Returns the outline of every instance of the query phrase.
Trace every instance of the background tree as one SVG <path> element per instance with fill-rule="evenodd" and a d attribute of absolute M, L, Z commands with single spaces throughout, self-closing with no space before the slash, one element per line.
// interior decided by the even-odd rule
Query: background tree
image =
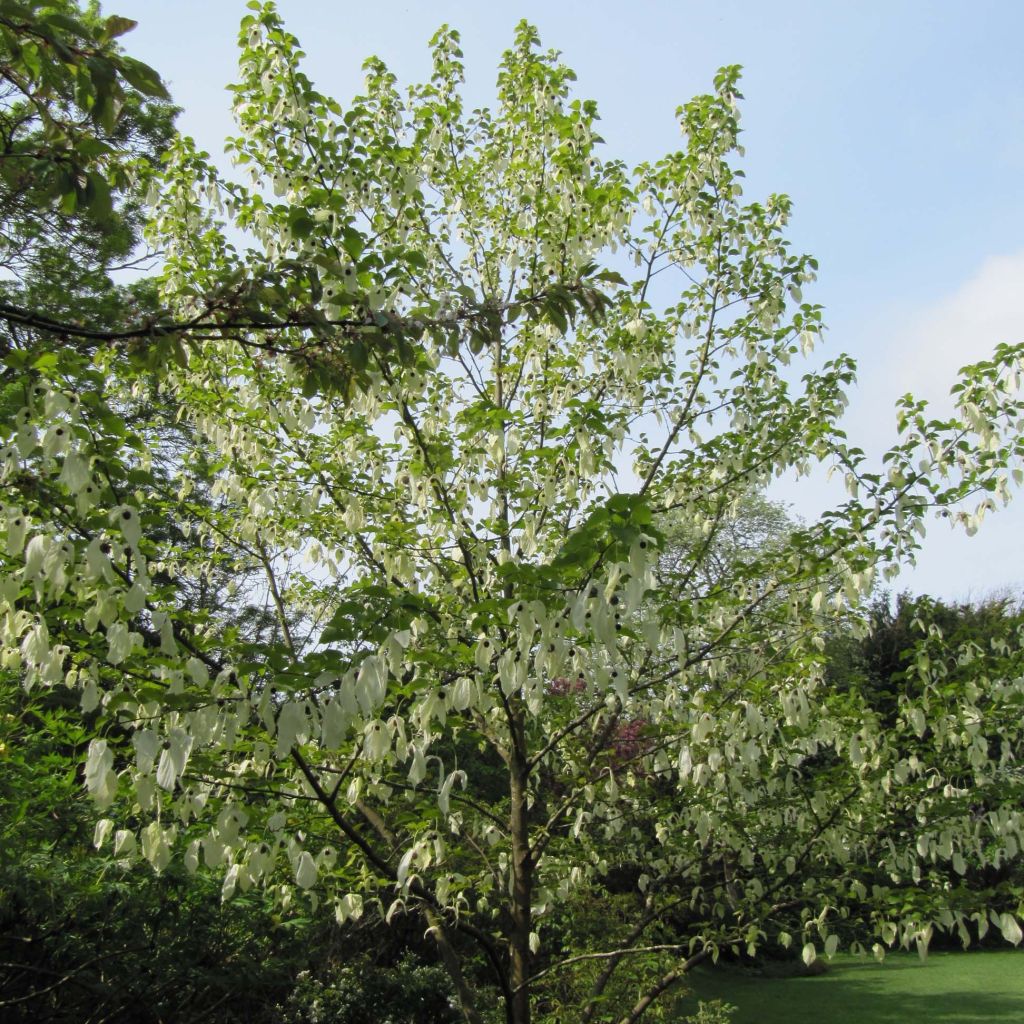
<path fill-rule="evenodd" d="M 287 988 L 285 971 L 265 962 L 273 928 L 261 909 L 219 914 L 219 886 L 177 870 L 158 878 L 137 869 L 121 875 L 116 856 L 89 858 L 95 814 L 81 799 L 80 767 L 94 715 L 88 700 L 65 688 L 24 692 L 10 668 L 0 671 L 2 870 L 0 874 L 0 1006 L 5 1019 L 109 1020 L 165 1017 L 169 1007 L 224 1004 L 226 993 L 239 1019 L 253 1019 L 253 1004 Z M 0 106 L 0 258 L 4 309 L 22 309 L 104 330 L 155 312 L 155 290 L 144 282 L 120 284 L 117 271 L 138 266 L 144 203 L 130 176 L 133 166 L 156 163 L 173 135 L 173 111 L 155 73 L 119 50 L 115 40 L 134 23 L 71 4 L 0 4 L 0 71 L 4 85 Z M 82 351 L 55 352 L 49 334 L 15 317 L 0 337 L 3 360 L 0 402 L 7 420 L 21 407 L 41 368 L 59 366 L 70 395 L 95 392 L 98 407 L 103 387 Z M 103 422 L 121 429 L 144 416 L 138 400 L 117 410 L 103 409 Z M 173 410 L 166 411 L 162 447 L 174 448 Z M 17 486 L 33 488 L 36 501 L 48 500 L 43 481 L 24 479 Z M 211 606 L 202 593 L 181 591 L 188 606 Z M 217 965 L 222 958 L 234 962 L 231 973 Z M 126 479 L 114 475 L 111 486 L 128 486 Z"/>
<path fill-rule="evenodd" d="M 4 205 L 3 223 L 25 223 L 31 215 L 42 216 L 41 233 L 53 224 L 45 216 L 54 206 L 65 214 L 86 211 L 100 223 L 113 212 L 112 193 L 126 184 L 125 149 L 138 128 L 140 100 L 168 100 L 166 91 L 155 71 L 121 51 L 115 40 L 133 28 L 136 22 L 117 16 L 101 18 L 95 6 L 84 12 L 70 0 L 52 2 L 5 0 L 0 7 L 0 42 L 3 78 L 2 119 Z"/>
<path fill-rule="evenodd" d="M 952 603 L 903 593 L 892 599 L 888 594 L 877 597 L 868 608 L 867 629 L 859 636 L 844 635 L 829 641 L 826 678 L 829 685 L 840 690 L 856 690 L 874 708 L 883 729 L 896 724 L 907 707 L 927 702 L 934 686 L 947 693 L 963 690 L 982 702 L 990 698 L 987 690 L 990 680 L 1013 676 L 1020 669 L 1022 622 L 1020 602 L 1006 595 L 974 603 Z M 972 912 L 984 937 L 986 906 L 1012 907 L 1020 905 L 1024 890 L 1019 858 L 1012 857 L 983 863 L 961 856 L 951 865 L 936 864 L 932 870 L 966 900 L 974 899 L 977 905 Z M 993 781 L 1013 791 L 1020 785 L 1021 772 L 1008 756 L 1004 738 L 988 727 L 984 712 L 967 728 L 978 759 L 984 753 L 1000 752 Z M 932 743 L 931 727 L 926 725 L 924 734 L 908 737 L 907 759 L 916 757 L 920 746 Z M 978 794 L 971 811 L 977 821 L 999 812 Z M 917 834 L 918 824 L 912 817 L 901 823 L 903 836 Z M 962 776 L 956 784 L 965 790 L 970 788 L 970 777 Z"/>
<path fill-rule="evenodd" d="M 919 666 L 931 670 L 929 640 L 939 640 L 937 651 L 944 662 L 940 671 L 955 676 L 970 676 L 976 656 L 984 658 L 1017 650 L 1022 620 L 1020 601 L 1008 596 L 994 597 L 974 603 L 952 603 L 902 592 L 894 597 L 883 592 L 869 604 L 865 633 L 859 637 L 840 636 L 829 648 L 828 682 L 837 687 L 858 687 L 867 693 L 885 723 L 897 719 L 901 703 L 915 697 Z"/>
<path fill-rule="evenodd" d="M 96 714 L 77 692 L 63 688 L 24 692 L 11 669 L 0 670 L 2 870 L 0 874 L 0 1007 L 6 1020 L 139 1020 L 221 1007 L 221 1019 L 250 1019 L 287 997 L 300 963 L 291 955 L 271 956 L 281 937 L 261 903 L 221 913 L 218 883 L 189 877 L 182 868 L 155 878 L 148 869 L 120 871 L 124 856 L 91 857 L 95 813 L 81 798 L 80 766 Z M 115 40 L 134 24 L 71 4 L 0 4 L 0 67 L 4 88 L 0 103 L 0 257 L 3 307 L 106 330 L 156 314 L 155 289 L 143 280 L 126 286 L 117 272 L 147 264 L 140 251 L 144 203 L 133 183 L 133 167 L 157 162 L 173 136 L 173 110 L 155 73 L 119 50 Z M 93 394 L 94 410 L 102 406 L 103 381 L 89 366 L 87 347 L 55 351 L 51 333 L 14 315 L 1 336 L 0 406 L 7 420 L 21 407 L 43 368 L 58 367 L 69 395 Z M 164 424 L 157 447 L 173 460 L 183 429 L 166 403 L 138 396 L 81 423 L 116 445 L 135 424 L 157 418 Z M 231 606 L 236 631 L 254 625 L 259 612 L 225 596 L 223 574 L 214 573 L 178 591 L 193 613 Z M 131 486 L 115 459 L 103 466 L 111 487 Z M 49 498 L 42 481 L 25 478 L 17 483 L 44 504 Z M 182 541 L 184 522 L 167 520 L 162 529 Z"/>
<path fill-rule="evenodd" d="M 118 293 L 110 274 L 138 258 L 142 203 L 131 187 L 134 166 L 155 161 L 171 141 L 173 110 L 156 72 L 121 51 L 116 40 L 135 25 L 131 20 L 115 16 L 103 19 L 94 8 L 84 14 L 74 2 L 44 3 L 0 3 L 0 264 L 5 272 L 0 311 L 6 327 L 2 341 L 6 381 L 31 367 L 39 341 L 32 324 L 60 320 L 108 330 L 142 312 L 125 291 Z"/>
<path fill-rule="evenodd" d="M 743 204 L 734 158 L 738 132 L 736 68 L 679 111 L 685 148 L 633 171 L 600 156 L 594 104 L 571 98 L 572 75 L 524 23 L 500 67 L 496 110 L 463 111 L 457 34 L 437 34 L 432 79 L 402 95 L 380 61 L 367 62 L 367 91 L 344 110 L 314 90 L 272 5 L 256 5 L 243 22 L 234 155 L 248 181 L 225 183 L 187 140 L 177 140 L 153 187 L 152 239 L 165 254 L 160 293 L 172 325 L 156 340 L 157 379 L 106 347 L 92 356 L 96 400 L 73 402 L 64 356 L 36 368 L 5 428 L 5 477 L 15 495 L 6 511 L 3 663 L 31 688 L 72 686 L 101 718 L 85 764 L 86 784 L 102 808 L 130 801 L 141 857 L 166 871 L 181 840 L 185 867 L 220 870 L 224 899 L 265 886 L 281 909 L 329 907 L 338 922 L 416 918 L 434 939 L 467 1020 L 480 1020 L 493 998 L 520 1024 L 581 964 L 596 965 L 578 1016 L 635 1021 L 701 958 L 774 941 L 832 954 L 850 920 L 885 944 L 927 944 L 934 924 L 963 931 L 976 911 L 931 866 L 999 862 L 1020 853 L 1019 780 L 1004 769 L 1021 751 L 1021 673 L 949 685 L 933 674 L 886 729 L 868 700 L 824 687 L 822 651 L 830 618 L 869 595 L 874 580 L 912 552 L 930 504 L 946 506 L 972 528 L 1001 495 L 1020 447 L 1019 348 L 965 370 L 956 417 L 936 423 L 909 397 L 900 407 L 901 437 L 876 475 L 836 427 L 854 367 L 843 356 L 792 384 L 784 368 L 816 342 L 821 312 L 801 296 L 816 267 L 785 245 L 786 198 Z M 727 525 L 771 476 L 819 461 L 838 467 L 853 494 L 844 506 L 763 549 L 731 544 Z M 259 574 L 278 628 L 256 637 L 188 604 L 189 588 L 216 573 Z M 554 956 L 558 909 L 592 885 L 615 897 L 619 920 L 608 947 Z M 169 454 L 159 409 L 129 426 L 117 412 L 153 392 L 180 405 L 188 449 Z M 665 567 L 661 523 L 670 514 L 694 544 Z M 1021 939 L 1014 906 L 984 908 L 1009 940 Z M 617 977 L 632 970 L 631 1000 L 610 1004 Z M 249 250 L 231 245 L 221 216 L 247 234 Z M 112 820 L 96 832 L 101 849 L 117 830 Z M 974 742 L 980 721 L 999 747 Z"/>

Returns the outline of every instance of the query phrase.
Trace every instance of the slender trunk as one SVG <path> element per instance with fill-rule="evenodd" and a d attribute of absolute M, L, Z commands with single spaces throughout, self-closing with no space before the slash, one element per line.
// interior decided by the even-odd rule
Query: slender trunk
<path fill-rule="evenodd" d="M 618 1024 L 636 1024 L 650 1006 L 666 991 L 674 985 L 687 973 L 694 967 L 709 957 L 710 953 L 706 950 L 697 953 L 670 970 L 649 988 L 638 1000 L 630 1012 L 620 1020 Z"/>
<path fill-rule="evenodd" d="M 509 828 L 512 838 L 512 925 L 509 935 L 509 959 L 512 969 L 512 992 L 508 1017 L 510 1024 L 529 1024 L 529 978 L 530 958 L 529 937 L 534 928 L 530 906 L 534 892 L 534 863 L 529 846 L 529 814 L 528 803 L 529 760 L 527 756 L 525 712 L 520 695 L 512 695 L 506 703 L 510 738 L 509 775 Z M 509 511 L 508 464 L 505 452 L 506 428 L 502 419 L 502 460 L 498 467 L 498 490 L 501 546 L 506 558 L 512 558 L 512 519 Z M 494 342 L 495 374 L 495 405 L 505 410 L 505 345 L 500 330 Z M 506 580 L 503 591 L 506 600 L 511 601 L 515 595 L 511 580 Z"/>
<path fill-rule="evenodd" d="M 527 783 L 528 769 L 521 754 L 520 736 L 514 744 L 510 767 L 511 827 L 513 884 L 512 891 L 512 926 L 509 938 L 513 995 L 512 1018 L 515 1024 L 530 1024 L 530 989 L 529 985 L 531 952 L 529 943 L 532 930 L 532 895 L 533 867 L 529 841 L 529 823 L 527 801 Z M 522 725 L 521 718 L 517 724 Z"/>
<path fill-rule="evenodd" d="M 584 1008 L 580 1019 L 583 1024 L 589 1024 L 599 1004 L 600 999 L 623 957 L 619 956 L 610 959 L 598 976 L 592 988 L 591 996 Z M 644 912 L 622 946 L 628 948 L 638 941 L 645 930 L 654 919 L 654 901 L 652 896 L 648 895 L 645 900 Z"/>
<path fill-rule="evenodd" d="M 512 901 L 509 943 L 512 994 L 508 1017 L 511 1024 L 530 1024 L 530 976 L 532 917 L 531 912 L 533 868 L 529 837 L 528 788 L 529 767 L 526 744 L 525 713 L 519 697 L 512 696 L 506 707 L 510 732 L 509 784 L 510 788 L 510 828 L 512 847 Z M 507 463 L 504 448 L 506 429 L 503 419 L 501 426 L 503 451 L 497 481 L 499 495 L 500 545 L 506 557 L 512 557 L 511 522 L 507 485 Z M 504 345 L 500 331 L 494 342 L 494 403 L 500 409 L 505 408 L 504 373 Z M 503 590 L 504 597 L 511 602 L 515 594 L 510 580 L 506 581 Z"/>
<path fill-rule="evenodd" d="M 425 906 L 423 911 L 428 923 L 430 933 L 434 939 L 445 968 L 455 988 L 463 1016 L 468 1024 L 484 1024 L 481 1017 L 475 1006 L 472 991 L 465 979 L 461 967 L 461 962 L 450 941 L 441 916 L 431 907 Z"/>

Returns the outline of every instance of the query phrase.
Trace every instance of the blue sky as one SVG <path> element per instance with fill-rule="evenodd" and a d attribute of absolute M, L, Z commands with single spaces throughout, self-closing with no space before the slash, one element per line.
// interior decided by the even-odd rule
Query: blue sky
<path fill-rule="evenodd" d="M 829 331 L 826 355 L 848 350 L 862 369 L 845 428 L 868 451 L 881 449 L 894 433 L 892 400 L 907 390 L 941 401 L 958 366 L 985 356 L 998 341 L 1024 341 L 1024 60 L 1024 5 L 1012 0 L 845 3 L 727 0 L 715 2 L 522 2 L 518 3 L 279 0 L 279 8 L 308 55 L 307 70 L 320 89 L 344 102 L 361 88 L 360 64 L 371 53 L 383 58 L 404 83 L 423 78 L 428 68 L 427 38 L 445 21 L 462 32 L 470 103 L 489 102 L 499 55 L 510 44 L 515 23 L 525 16 L 578 73 L 578 94 L 598 100 L 608 152 L 632 162 L 655 158 L 679 144 L 674 108 L 708 87 L 722 64 L 743 64 L 747 197 L 785 191 L 794 199 L 793 245 L 821 259 L 820 280 L 806 297 L 824 304 Z M 184 111 L 178 124 L 215 155 L 231 127 L 226 86 L 234 74 L 236 33 L 245 0 L 106 0 L 104 10 L 138 19 L 139 27 L 123 40 L 129 51 L 159 69 Z M 1024 501 L 1024 494 L 968 541 L 936 523 L 915 571 L 904 574 L 897 585 L 954 599 L 1024 584 Z M 777 494 L 808 518 L 829 496 L 823 482 L 780 488 Z"/>

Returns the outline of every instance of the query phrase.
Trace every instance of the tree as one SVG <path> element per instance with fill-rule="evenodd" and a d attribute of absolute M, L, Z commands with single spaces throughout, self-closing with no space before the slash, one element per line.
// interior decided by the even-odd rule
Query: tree
<path fill-rule="evenodd" d="M 182 344 L 227 336 L 242 346 L 278 355 L 291 353 L 312 375 L 356 377 L 363 366 L 366 327 L 375 328 L 380 356 L 393 347 L 398 358 L 408 355 L 407 328 L 398 322 L 381 324 L 371 315 L 332 322 L 309 304 L 309 288 L 291 285 L 297 270 L 303 278 L 307 270 L 282 261 L 259 260 L 245 268 L 233 266 L 194 304 L 187 319 L 177 321 L 168 309 L 123 307 L 118 321 L 96 316 L 93 304 L 71 308 L 46 285 L 59 278 L 103 286 L 112 257 L 134 240 L 135 210 L 125 205 L 128 194 L 135 197 L 150 158 L 139 153 L 140 135 L 145 143 L 170 122 L 167 90 L 155 70 L 123 52 L 117 41 L 137 24 L 122 16 L 100 17 L 97 4 L 83 12 L 76 0 L 4 0 L 0 5 L 0 143 L 3 157 L 0 172 L 0 260 L 14 277 L 55 255 L 64 262 L 47 267 L 49 278 L 39 296 L 30 287 L 0 299 L 0 319 L 8 328 L 3 353 L 13 368 L 21 371 L 32 362 L 13 342 L 21 333 L 43 333 L 51 350 L 58 345 L 87 352 L 106 345 L 152 369 L 184 358 Z M 183 181 L 195 185 L 194 173 L 204 174 L 203 154 L 193 154 L 186 140 L 178 156 Z M 485 322 L 489 311 L 466 302 L 459 318 L 468 323 Z M 92 230 L 73 240 L 67 221 L 84 212 Z M 362 249 L 366 242 L 350 224 L 346 236 L 349 249 Z M 302 328 L 294 353 L 288 348 L 297 327 Z M 84 268 L 67 261 L 71 254 L 84 257 Z"/>
<path fill-rule="evenodd" d="M 79 772 L 94 716 L 81 710 L 79 694 L 61 687 L 24 692 L 11 669 L 0 669 L 0 820 L 0 990 L 4 1020 L 139 1020 L 144 1006 L 155 1021 L 169 1009 L 226 1002 L 248 1021 L 260 997 L 288 991 L 283 959 L 267 963 L 275 927 L 239 905 L 228 916 L 217 912 L 219 889 L 212 879 L 192 880 L 182 868 L 156 877 L 142 866 L 121 874 L 115 853 L 82 860 L 92 841 L 95 814 L 82 796 Z M 155 312 L 155 290 L 144 282 L 119 285 L 117 271 L 146 265 L 139 253 L 144 206 L 130 168 L 157 162 L 173 136 L 173 110 L 155 72 L 119 51 L 116 40 L 135 23 L 65 3 L 4 3 L 0 5 L 0 154 L 0 262 L 3 311 L 34 310 L 104 330 Z M 58 365 L 51 338 L 12 314 L 1 339 L 0 404 L 7 419 L 24 403 L 26 376 L 41 367 Z M 67 351 L 60 367 L 63 380 L 71 395 L 90 389 L 89 361 Z M 120 408 L 124 421 L 155 416 L 150 395 Z M 170 448 L 177 433 L 171 409 L 162 443 Z M 202 604 L 201 595 L 192 593 L 187 603 Z"/>
<path fill-rule="evenodd" d="M 982 711 L 970 728 L 971 742 L 980 751 L 1000 748 L 1003 739 L 989 728 L 985 708 L 988 681 L 1011 677 L 1019 672 L 1023 621 L 1020 602 L 1004 595 L 975 603 L 952 603 L 903 593 L 892 599 L 883 593 L 868 608 L 868 631 L 857 637 L 845 635 L 829 640 L 826 679 L 829 686 L 857 690 L 874 710 L 883 729 L 897 723 L 904 707 L 928 700 L 931 691 L 973 693 Z M 1020 858 L 998 859 L 975 865 L 961 857 L 945 868 L 949 884 L 971 892 L 978 905 L 974 913 L 982 913 L 986 904 L 1014 905 L 1023 894 Z M 922 734 L 907 737 L 904 755 L 908 761 L 934 740 L 928 727 Z M 985 804 L 981 792 L 971 809 L 976 820 L 998 810 Z M 1003 769 L 1004 778 L 1020 780 L 1019 769 L 1007 764 Z M 911 831 L 912 823 L 904 822 L 904 831 Z M 967 788 L 967 779 L 960 779 L 959 786 Z"/>
<path fill-rule="evenodd" d="M 685 148 L 635 170 L 601 157 L 595 105 L 571 97 L 572 74 L 524 23 L 500 66 L 496 110 L 463 111 L 458 34 L 444 28 L 433 40 L 434 74 L 404 97 L 380 61 L 367 62 L 367 90 L 346 109 L 318 94 L 299 69 L 300 51 L 270 5 L 255 4 L 243 22 L 234 158 L 250 181 L 228 182 L 183 138 L 153 177 L 152 241 L 164 252 L 165 325 L 103 338 L 88 369 L 95 394 L 68 394 L 69 344 L 24 373 L 21 407 L 6 421 L 4 476 L 13 493 L 6 517 L 4 663 L 32 687 L 70 685 L 104 718 L 85 763 L 85 783 L 102 808 L 121 795 L 134 803 L 140 855 L 165 870 L 186 826 L 206 830 L 185 845 L 184 864 L 223 871 L 223 897 L 266 885 L 282 908 L 325 905 L 338 919 L 422 917 L 471 1022 L 483 1019 L 493 991 L 512 1024 L 526 1024 L 560 978 L 590 971 L 578 1018 L 636 1020 L 695 964 L 723 948 L 798 942 L 806 959 L 834 952 L 851 921 L 885 944 L 926 945 L 934 925 L 965 931 L 971 912 L 1019 942 L 1018 906 L 979 906 L 932 867 L 1011 859 L 1020 849 L 1021 674 L 945 686 L 930 678 L 885 729 L 868 701 L 821 684 L 828 620 L 870 594 L 873 580 L 913 553 L 929 507 L 938 504 L 972 528 L 1007 490 L 1021 452 L 1020 346 L 963 371 L 957 417 L 938 422 L 908 396 L 899 406 L 900 438 L 875 474 L 836 427 L 855 368 L 845 356 L 790 382 L 785 368 L 818 340 L 821 310 L 801 297 L 817 266 L 786 246 L 787 198 L 743 204 L 738 169 L 738 69 L 722 69 L 712 92 L 679 108 Z M 839 468 L 852 493 L 843 507 L 763 548 L 729 539 L 728 523 L 773 475 L 819 462 Z M 209 576 L 259 571 L 277 630 L 256 638 L 182 596 Z M 561 907 L 592 887 L 614 897 L 618 921 L 604 945 L 559 960 L 549 943 Z M 170 449 L 161 417 L 127 423 L 121 411 L 152 391 L 180 405 L 193 450 Z M 668 566 L 660 557 L 666 515 L 691 542 Z M 115 344 L 145 347 L 149 364 L 121 360 Z M 626 1004 L 614 982 L 628 970 L 634 991 Z M 253 246 L 236 250 L 222 217 Z M 117 829 L 109 818 L 96 831 L 101 848 Z M 979 720 L 998 743 L 975 742 Z"/>
<path fill-rule="evenodd" d="M 972 677 L 977 659 L 1000 658 L 1005 653 L 1011 658 L 1018 645 L 1023 616 L 1019 601 L 1006 596 L 995 596 L 976 603 L 954 603 L 902 593 L 893 598 L 885 592 L 873 600 L 868 610 L 867 633 L 858 637 L 840 635 L 829 649 L 828 683 L 838 687 L 858 687 L 864 690 L 885 723 L 897 720 L 901 703 L 916 696 L 919 666 L 931 673 L 933 657 L 943 661 L 942 674 Z M 1012 664 L 995 670 L 997 675 L 1012 671 Z"/>
<path fill-rule="evenodd" d="M 0 257 L 5 274 L 2 314 L 8 327 L 3 349 L 9 374 L 23 365 L 21 347 L 30 328 L 23 307 L 45 310 L 51 317 L 92 320 L 97 327 L 110 326 L 113 270 L 136 256 L 141 220 L 141 197 L 132 194 L 132 166 L 154 162 L 169 144 L 174 114 L 158 76 L 144 64 L 122 53 L 115 41 L 136 24 L 121 17 L 101 18 L 95 9 L 84 13 L 72 2 L 43 3 L 0 3 Z"/>
<path fill-rule="evenodd" d="M 118 16 L 101 18 L 94 7 L 84 14 L 72 0 L 44 3 L 39 0 L 5 0 L 0 6 L 0 66 L 3 79 L 0 122 L 3 159 L 1 173 L 4 202 L 0 211 L 5 227 L 32 214 L 40 216 L 55 207 L 65 215 L 86 211 L 99 221 L 113 214 L 112 194 L 126 184 L 125 148 L 139 114 L 139 100 L 167 99 L 167 92 L 154 70 L 122 52 L 115 41 L 136 26 L 134 21 Z"/>

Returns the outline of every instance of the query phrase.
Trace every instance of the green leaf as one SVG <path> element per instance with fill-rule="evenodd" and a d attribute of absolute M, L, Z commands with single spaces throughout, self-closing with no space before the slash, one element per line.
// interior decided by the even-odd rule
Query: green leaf
<path fill-rule="evenodd" d="M 107 18 L 104 24 L 102 32 L 102 37 L 107 41 L 118 38 L 135 29 L 138 23 L 132 19 L 116 15 L 112 15 Z"/>
<path fill-rule="evenodd" d="M 548 318 L 559 330 L 563 334 L 567 333 L 569 328 L 568 320 L 565 314 L 558 304 L 554 300 L 550 300 L 544 303 L 544 310 Z"/>
<path fill-rule="evenodd" d="M 365 246 L 365 239 L 361 234 L 351 227 L 344 227 L 342 237 L 342 245 L 345 251 L 354 262 L 358 261 L 364 250 Z"/>
<path fill-rule="evenodd" d="M 303 240 L 309 237 L 316 227 L 315 222 L 302 211 L 296 211 L 289 217 L 289 227 L 291 232 L 296 239 Z"/>
<path fill-rule="evenodd" d="M 62 29 L 66 32 L 81 39 L 90 39 L 92 34 L 89 28 L 79 21 L 71 17 L 55 11 L 51 10 L 36 15 L 41 23 L 47 27 L 56 27 Z"/>
<path fill-rule="evenodd" d="M 52 352 L 46 352 L 39 356 L 32 364 L 34 369 L 44 372 L 55 368 L 58 363 L 58 357 L 56 353 Z"/>
<path fill-rule="evenodd" d="M 61 212 L 67 215 L 73 214 L 79 206 L 79 190 L 77 186 L 73 187 L 63 192 L 60 197 L 59 206 Z"/>
<path fill-rule="evenodd" d="M 132 86 L 145 95 L 159 99 L 170 100 L 170 95 L 157 72 L 144 63 L 134 58 L 121 56 L 118 67 L 122 77 Z"/>
<path fill-rule="evenodd" d="M 369 355 L 366 344 L 360 339 L 356 339 L 346 348 L 346 354 L 350 362 L 355 369 L 361 371 L 366 369 L 369 361 Z"/>
<path fill-rule="evenodd" d="M 90 213 L 99 221 L 109 221 L 113 214 L 113 205 L 111 191 L 108 183 L 101 175 L 95 172 L 90 172 L 87 178 L 86 197 L 86 206 Z"/>

